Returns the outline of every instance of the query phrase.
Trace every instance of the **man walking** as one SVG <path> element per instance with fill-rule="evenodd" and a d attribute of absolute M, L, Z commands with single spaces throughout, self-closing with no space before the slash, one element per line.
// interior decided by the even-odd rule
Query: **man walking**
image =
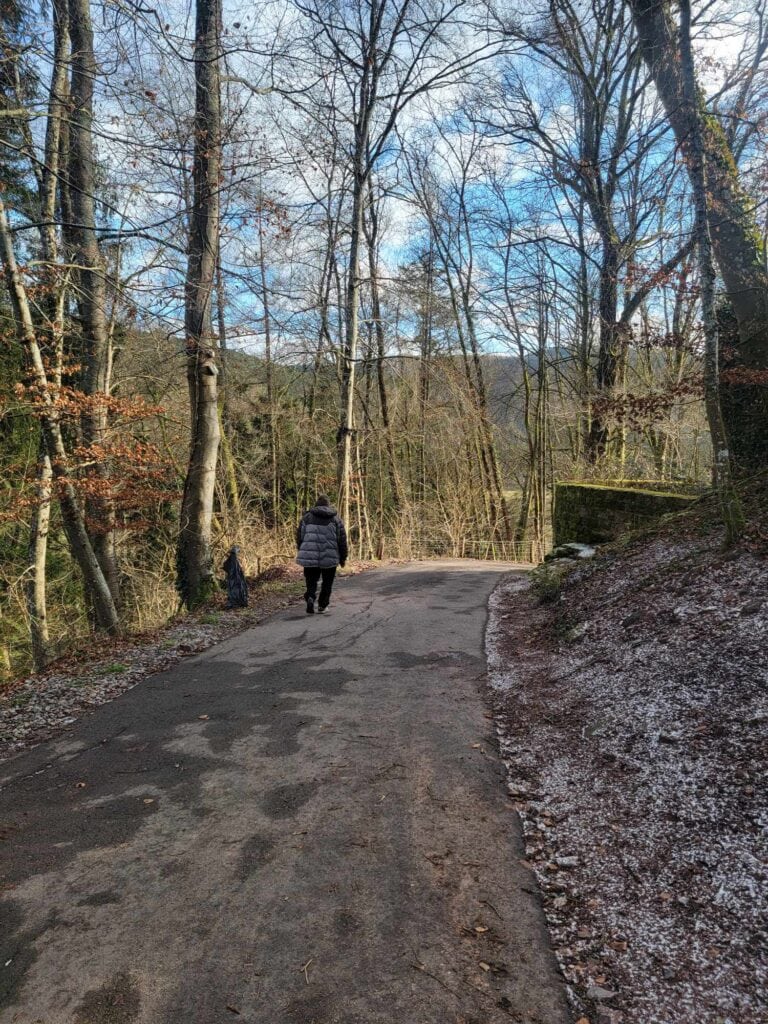
<path fill-rule="evenodd" d="M 307 614 L 314 614 L 318 581 L 323 578 L 317 605 L 320 612 L 324 612 L 329 604 L 337 566 L 344 567 L 348 553 L 348 547 L 345 527 L 328 497 L 322 494 L 317 497 L 315 505 L 302 516 L 297 532 L 297 563 L 303 567 L 306 584 L 305 600 Z"/>

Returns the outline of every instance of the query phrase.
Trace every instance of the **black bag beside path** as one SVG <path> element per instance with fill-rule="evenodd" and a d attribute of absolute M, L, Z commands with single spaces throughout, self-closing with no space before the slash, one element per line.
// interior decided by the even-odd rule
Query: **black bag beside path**
<path fill-rule="evenodd" d="M 223 568 L 226 573 L 226 586 L 228 598 L 227 608 L 247 607 L 249 603 L 248 587 L 243 568 L 238 557 L 238 546 L 233 546 L 223 564 Z"/>

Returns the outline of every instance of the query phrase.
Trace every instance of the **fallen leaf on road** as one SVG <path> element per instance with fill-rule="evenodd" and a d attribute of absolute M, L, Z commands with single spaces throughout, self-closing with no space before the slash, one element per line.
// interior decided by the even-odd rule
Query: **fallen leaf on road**
<path fill-rule="evenodd" d="M 210 715 L 206 714 L 202 714 L 198 716 L 199 721 L 200 720 L 208 720 Z"/>
<path fill-rule="evenodd" d="M 229 1012 L 230 1012 L 236 1015 L 240 1015 L 240 1010 L 234 1006 L 227 1003 L 226 1008 Z"/>
<path fill-rule="evenodd" d="M 155 802 L 154 798 L 146 798 L 142 801 L 145 805 L 152 804 Z"/>
<path fill-rule="evenodd" d="M 487 927 L 483 926 L 475 926 L 474 931 L 478 933 L 484 933 L 488 931 L 489 930 Z"/>
<path fill-rule="evenodd" d="M 491 969 L 490 965 L 485 962 L 481 961 L 480 963 L 479 961 L 479 967 L 486 972 L 490 971 Z"/>
<path fill-rule="evenodd" d="M 86 783 L 84 782 L 78 782 L 75 784 L 76 788 L 84 788 L 86 787 Z"/>

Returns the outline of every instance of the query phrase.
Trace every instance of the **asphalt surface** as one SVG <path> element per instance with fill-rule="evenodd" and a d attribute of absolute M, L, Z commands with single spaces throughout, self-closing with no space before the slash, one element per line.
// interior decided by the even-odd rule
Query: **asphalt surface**
<path fill-rule="evenodd" d="M 553 960 L 533 877 L 524 864 L 518 820 L 511 810 L 483 689 L 486 600 L 505 567 L 488 563 L 419 563 L 338 581 L 329 615 L 306 616 L 302 605 L 146 681 L 70 728 L 66 736 L 0 766 L 0 1023 L 7 1024 L 221 1024 L 238 1021 L 274 1024 L 564 1024 L 571 1019 Z"/>

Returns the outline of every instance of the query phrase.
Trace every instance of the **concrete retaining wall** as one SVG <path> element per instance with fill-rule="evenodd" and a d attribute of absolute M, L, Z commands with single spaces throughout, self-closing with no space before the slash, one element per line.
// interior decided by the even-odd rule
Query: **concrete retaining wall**
<path fill-rule="evenodd" d="M 623 533 L 646 526 L 662 516 L 682 510 L 698 499 L 698 494 L 684 494 L 658 489 L 666 485 L 648 481 L 638 486 L 574 482 L 555 484 L 553 539 L 554 546 L 571 542 L 604 543 L 614 539 Z"/>

